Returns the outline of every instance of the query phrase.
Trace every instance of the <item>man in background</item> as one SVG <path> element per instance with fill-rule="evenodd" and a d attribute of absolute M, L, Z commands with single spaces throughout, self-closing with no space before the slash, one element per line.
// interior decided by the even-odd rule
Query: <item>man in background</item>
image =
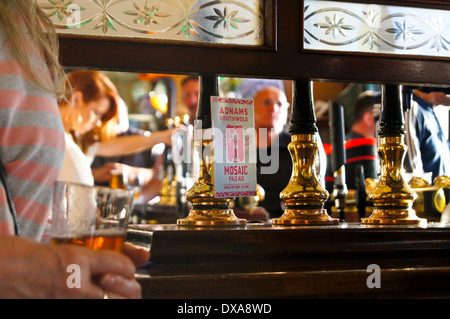
<path fill-rule="evenodd" d="M 438 119 L 434 111 L 434 107 L 438 105 L 450 106 L 450 96 L 442 92 L 434 92 L 426 93 L 418 89 L 413 91 L 413 100 L 411 104 L 411 109 L 405 113 L 405 129 L 407 130 L 406 141 L 408 148 L 407 154 L 405 160 L 405 169 L 412 172 L 416 176 L 421 177 L 421 173 L 432 172 L 432 180 L 438 176 L 443 175 L 450 176 L 450 144 L 444 134 Z"/>
<path fill-rule="evenodd" d="M 183 102 L 187 108 L 189 113 L 189 120 L 190 124 L 193 124 L 196 117 L 197 110 L 199 97 L 199 80 L 197 76 L 188 76 L 181 82 L 182 90 L 182 96 Z"/>
<path fill-rule="evenodd" d="M 358 166 L 362 166 L 364 170 L 364 178 L 377 178 L 378 167 L 377 160 L 376 122 L 380 110 L 381 96 L 380 92 L 366 91 L 359 95 L 354 108 L 354 121 L 351 126 L 345 137 L 346 165 L 346 177 L 347 187 L 351 189 L 356 189 L 355 179 Z"/>

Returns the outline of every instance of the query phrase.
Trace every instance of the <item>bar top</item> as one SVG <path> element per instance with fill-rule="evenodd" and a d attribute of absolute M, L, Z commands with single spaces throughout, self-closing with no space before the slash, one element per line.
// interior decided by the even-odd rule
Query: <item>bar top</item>
<path fill-rule="evenodd" d="M 313 226 L 283 226 L 273 225 L 270 223 L 257 222 L 255 223 L 248 223 L 244 226 L 219 226 L 213 227 L 197 226 L 179 226 L 175 224 L 133 224 L 128 227 L 128 240 L 137 242 L 149 247 L 154 237 L 166 236 L 172 236 L 181 238 L 218 237 L 225 238 L 237 236 L 235 240 L 239 240 L 242 236 L 251 236 L 256 237 L 265 236 L 284 236 L 288 234 L 321 236 L 352 234 L 361 234 L 359 235 L 379 233 L 395 235 L 401 237 L 408 233 L 422 234 L 430 236 L 433 234 L 450 234 L 450 224 L 445 224 L 432 222 L 422 226 L 416 225 L 375 225 L 356 223 L 341 223 L 337 225 Z"/>
<path fill-rule="evenodd" d="M 279 227 L 263 224 L 250 224 L 244 227 L 190 228 L 181 228 L 175 225 L 130 225 L 127 242 L 151 248 L 151 263 L 136 274 L 142 285 L 144 298 L 266 298 L 342 296 L 346 295 L 369 296 L 410 296 L 416 294 L 430 296 L 450 295 L 450 226 L 431 222 L 425 227 L 401 226 L 365 226 L 358 223 L 344 223 L 334 226 L 323 226 Z M 383 290 L 369 290 L 366 285 L 368 265 L 376 265 L 382 270 Z"/>
<path fill-rule="evenodd" d="M 309 267 L 314 264 L 313 269 L 325 269 L 340 267 L 341 260 L 348 264 L 364 260 L 365 264 L 369 259 L 375 263 L 387 262 L 391 264 L 405 259 L 423 262 L 430 257 L 435 261 L 440 258 L 450 259 L 450 226 L 436 223 L 431 223 L 425 227 L 401 226 L 365 226 L 358 223 L 344 223 L 336 226 L 300 226 L 278 227 L 267 225 L 248 225 L 244 227 L 196 227 L 179 227 L 175 225 L 133 225 L 129 227 L 127 242 L 150 248 L 152 265 L 148 272 L 153 275 L 166 274 L 220 272 L 225 264 L 228 271 L 234 268 L 244 271 L 285 270 Z"/>

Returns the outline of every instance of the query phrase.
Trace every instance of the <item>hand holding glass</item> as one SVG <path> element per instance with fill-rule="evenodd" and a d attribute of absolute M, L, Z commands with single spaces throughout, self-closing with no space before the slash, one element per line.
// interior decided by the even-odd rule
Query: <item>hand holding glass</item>
<path fill-rule="evenodd" d="M 95 250 L 100 249 L 112 249 L 117 251 L 121 251 L 126 235 L 129 217 L 131 212 L 134 195 L 133 191 L 96 186 L 92 187 L 74 183 L 57 182 L 55 186 L 52 220 L 52 244 L 68 243 L 81 245 Z"/>

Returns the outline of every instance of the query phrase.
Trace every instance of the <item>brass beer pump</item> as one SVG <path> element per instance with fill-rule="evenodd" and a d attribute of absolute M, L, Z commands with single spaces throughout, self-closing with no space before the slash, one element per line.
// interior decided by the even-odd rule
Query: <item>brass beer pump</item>
<path fill-rule="evenodd" d="M 384 85 L 382 92 L 382 105 L 381 114 L 378 132 L 379 144 L 377 151 L 381 161 L 381 172 L 378 184 L 375 187 L 369 194 L 369 199 L 373 202 L 374 208 L 372 214 L 367 218 L 361 220 L 361 224 L 390 225 L 388 224 L 401 225 L 417 225 L 426 224 L 426 219 L 418 218 L 415 211 L 412 209 L 412 205 L 417 196 L 404 179 L 402 174 L 403 166 L 406 150 L 406 146 L 404 140 L 405 135 L 403 111 L 402 85 Z"/>
<path fill-rule="evenodd" d="M 197 113 L 197 118 L 194 129 L 202 131 L 201 139 L 194 140 L 194 146 L 198 155 L 200 156 L 200 167 L 198 177 L 192 188 L 187 191 L 186 195 L 187 199 L 192 205 L 189 214 L 186 218 L 177 220 L 177 226 L 246 226 L 246 220 L 237 218 L 231 206 L 233 198 L 215 198 L 215 191 L 213 179 L 214 175 L 214 154 L 212 137 L 206 137 L 205 130 L 212 129 L 211 105 L 210 96 L 219 96 L 218 81 L 218 77 L 214 76 L 200 76 L 199 87 L 200 96 Z"/>
<path fill-rule="evenodd" d="M 280 194 L 281 200 L 285 203 L 286 209 L 281 217 L 272 219 L 273 225 L 335 225 L 339 223 L 338 219 L 331 218 L 323 207 L 325 202 L 328 198 L 329 194 L 320 184 L 315 172 L 315 160 L 318 153 L 317 136 L 318 132 L 314 110 L 313 99 L 312 82 L 298 80 L 293 82 L 293 102 L 289 133 L 291 136 L 291 141 L 288 146 L 289 151 L 291 155 L 293 168 L 290 180 L 287 186 Z"/>

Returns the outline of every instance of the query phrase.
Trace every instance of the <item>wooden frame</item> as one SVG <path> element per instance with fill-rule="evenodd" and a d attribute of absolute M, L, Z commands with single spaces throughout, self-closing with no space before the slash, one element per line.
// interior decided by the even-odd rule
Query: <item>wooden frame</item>
<path fill-rule="evenodd" d="M 60 36 L 61 59 L 63 64 L 72 68 L 92 68 L 105 70 L 178 74 L 216 74 L 226 76 L 281 78 L 285 79 L 308 78 L 315 80 L 324 80 L 358 82 L 417 84 L 430 85 L 442 85 L 446 86 L 450 84 L 450 62 L 448 58 L 408 56 L 370 55 L 366 54 L 314 52 L 303 50 L 301 28 L 303 16 L 303 1 L 276 1 L 268 1 L 273 20 L 270 33 L 266 37 L 267 45 L 259 47 L 235 45 L 201 44 L 184 43 L 171 41 L 153 41 L 145 42 Z M 450 5 L 444 0 L 398 0 L 388 2 L 393 5 L 428 7 L 440 9 L 450 9 Z M 377 3 L 387 3 L 387 1 L 377 1 Z"/>

